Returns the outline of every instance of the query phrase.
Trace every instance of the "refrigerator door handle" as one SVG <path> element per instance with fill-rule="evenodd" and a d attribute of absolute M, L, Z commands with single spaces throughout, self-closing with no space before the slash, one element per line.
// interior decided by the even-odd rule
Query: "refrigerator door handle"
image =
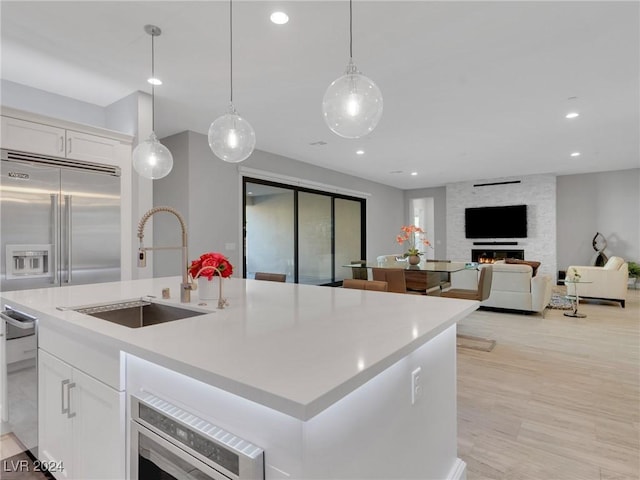
<path fill-rule="evenodd" d="M 64 200 L 65 200 L 66 230 L 66 262 L 67 274 L 66 283 L 72 283 L 72 195 L 65 195 Z"/>
<path fill-rule="evenodd" d="M 51 270 L 52 284 L 57 285 L 59 282 L 59 254 L 60 256 L 59 245 L 60 232 L 59 223 L 59 194 L 50 194 L 51 204 L 51 220 L 52 230 L 51 234 L 52 240 L 53 252 L 52 250 L 53 264 Z"/>

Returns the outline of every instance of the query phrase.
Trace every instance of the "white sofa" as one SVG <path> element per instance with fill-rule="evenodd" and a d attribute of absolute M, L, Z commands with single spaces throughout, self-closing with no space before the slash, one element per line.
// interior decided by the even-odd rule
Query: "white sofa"
<path fill-rule="evenodd" d="M 629 276 L 628 265 L 621 257 L 611 256 L 605 265 L 601 267 L 591 266 L 571 266 L 567 269 L 566 278 L 568 279 L 573 278 L 575 270 L 579 273 L 581 282 L 592 282 L 590 283 L 581 283 L 577 285 L 577 292 L 580 298 L 589 298 L 602 299 L 620 302 L 622 307 L 625 308 L 625 301 L 627 290 L 627 285 Z M 567 284 L 568 294 L 574 294 L 573 285 Z"/>
<path fill-rule="evenodd" d="M 541 312 L 544 317 L 544 312 L 550 301 L 552 292 L 552 278 L 548 275 L 539 275 L 533 276 L 533 269 L 530 265 L 522 264 L 507 264 L 502 259 L 493 263 L 493 276 L 490 297 L 480 304 L 484 307 L 531 312 Z M 452 288 L 477 288 L 477 272 L 466 270 L 452 274 Z"/>

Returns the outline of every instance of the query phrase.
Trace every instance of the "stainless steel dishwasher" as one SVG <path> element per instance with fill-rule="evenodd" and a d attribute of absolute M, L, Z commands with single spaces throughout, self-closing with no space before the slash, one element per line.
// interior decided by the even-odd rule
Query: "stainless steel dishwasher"
<path fill-rule="evenodd" d="M 0 317 L 2 324 L 2 340 L 4 344 L 4 353 L 1 366 L 4 387 L 2 402 L 2 434 L 12 432 L 25 448 L 37 458 L 38 423 L 37 330 L 37 319 L 30 315 L 5 305 Z"/>

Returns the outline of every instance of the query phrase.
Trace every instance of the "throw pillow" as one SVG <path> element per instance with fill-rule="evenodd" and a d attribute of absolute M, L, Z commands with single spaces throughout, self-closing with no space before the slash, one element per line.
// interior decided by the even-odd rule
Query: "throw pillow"
<path fill-rule="evenodd" d="M 622 265 L 624 264 L 624 260 L 620 257 L 615 256 L 611 256 L 603 268 L 609 270 L 619 270 Z"/>
<path fill-rule="evenodd" d="M 531 266 L 533 271 L 531 276 L 536 276 L 537 272 L 538 269 L 541 264 L 540 262 L 536 261 L 529 261 L 512 258 L 505 258 L 505 263 L 510 264 L 525 264 Z"/>

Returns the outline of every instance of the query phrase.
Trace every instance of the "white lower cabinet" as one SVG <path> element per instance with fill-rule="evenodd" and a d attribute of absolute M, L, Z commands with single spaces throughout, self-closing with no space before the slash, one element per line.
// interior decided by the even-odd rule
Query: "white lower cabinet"
<path fill-rule="evenodd" d="M 39 456 L 41 461 L 64 468 L 55 468 L 54 476 L 59 479 L 125 479 L 125 416 L 124 403 L 125 393 L 116 390 L 74 368 L 68 364 L 40 349 L 38 353 L 39 393 Z"/>

